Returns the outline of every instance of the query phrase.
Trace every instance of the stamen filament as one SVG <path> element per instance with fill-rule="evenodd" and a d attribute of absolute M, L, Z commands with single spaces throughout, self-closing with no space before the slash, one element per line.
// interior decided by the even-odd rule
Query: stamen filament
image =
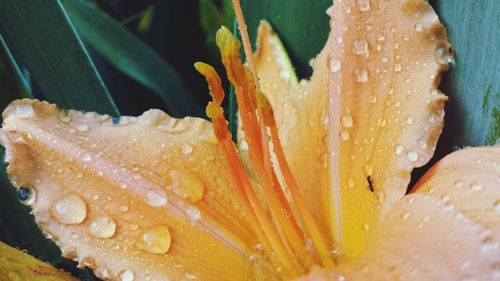
<path fill-rule="evenodd" d="M 283 273 L 293 276 L 299 275 L 298 268 L 293 260 L 288 253 L 280 237 L 266 213 L 259 202 L 238 155 L 236 148 L 232 142 L 227 126 L 227 122 L 223 115 L 223 110 L 220 106 L 224 95 L 221 85 L 220 78 L 212 67 L 203 63 L 196 63 L 195 67 L 201 74 L 205 76 L 210 88 L 210 92 L 214 101 L 207 106 L 207 114 L 212 120 L 214 131 L 219 143 L 225 162 L 230 169 L 230 173 L 233 183 L 237 188 L 237 195 L 241 202 L 251 224 L 259 240 L 269 253 L 275 252 L 280 262 L 287 271 Z"/>
<path fill-rule="evenodd" d="M 264 110 L 264 123 L 270 128 L 271 138 L 276 156 L 284 178 L 287 185 L 298 208 L 308 233 L 325 267 L 334 267 L 334 264 L 329 254 L 327 244 L 323 238 L 319 229 L 315 221 L 306 204 L 305 200 L 301 194 L 297 183 L 292 173 L 285 156 L 281 143 L 272 108 L 269 102 L 261 91 L 258 95 L 258 102 Z"/>

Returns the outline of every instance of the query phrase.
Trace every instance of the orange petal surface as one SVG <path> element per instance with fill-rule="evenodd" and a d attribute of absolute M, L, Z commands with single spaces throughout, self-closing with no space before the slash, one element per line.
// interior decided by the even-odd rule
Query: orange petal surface
<path fill-rule="evenodd" d="M 31 189 L 30 203 L 37 223 L 60 247 L 64 256 L 77 260 L 81 266 L 89 266 L 102 279 L 149 280 L 179 279 L 230 280 L 253 278 L 256 268 L 266 276 L 267 264 L 248 258 L 257 251 L 253 248 L 258 242 L 246 220 L 242 217 L 226 167 L 222 161 L 210 123 L 198 118 L 175 119 L 158 110 L 149 110 L 139 117 L 123 117 L 119 120 L 93 113 L 58 110 L 54 105 L 34 100 L 16 100 L 4 112 L 4 125 L 0 132 L 2 146 L 6 146 L 6 158 L 10 177 L 15 186 Z"/>
<path fill-rule="evenodd" d="M 78 280 L 67 273 L 61 270 L 56 269 L 49 265 L 33 257 L 26 253 L 11 247 L 1 242 L 0 243 L 0 280 L 12 281 L 21 280 L 46 281 L 75 281 Z"/>
<path fill-rule="evenodd" d="M 332 31 L 325 48 L 311 63 L 314 71 L 310 81 L 294 82 L 294 75 L 286 60 L 274 34 L 265 26 L 261 28 L 256 59 L 262 87 L 274 107 L 286 155 L 296 178 L 316 219 L 330 235 L 331 242 L 341 254 L 350 257 L 356 256 L 362 251 L 367 237 L 376 226 L 379 219 L 405 192 L 413 168 L 425 164 L 433 153 L 438 136 L 441 132 L 444 113 L 443 108 L 446 97 L 436 90 L 440 73 L 447 69 L 452 56 L 445 29 L 430 5 L 420 0 L 364 1 L 345 0 L 336 2 L 329 12 L 332 17 Z"/>
<path fill-rule="evenodd" d="M 445 157 L 432 167 L 420 180 L 414 188 L 416 193 L 430 193 L 447 203 L 452 205 L 466 215 L 472 220 L 489 228 L 493 231 L 495 237 L 500 237 L 500 145 L 490 147 L 466 148 L 453 153 Z"/>
<path fill-rule="evenodd" d="M 377 229 L 368 240 L 366 250 L 356 259 L 341 265 L 334 271 L 328 270 L 318 270 L 299 280 L 368 280 L 372 281 L 393 280 L 497 280 L 500 276 L 500 250 L 498 237 L 493 235 L 491 230 L 471 220 L 465 215 L 433 195 L 413 194 L 405 197 L 391 208 Z"/>

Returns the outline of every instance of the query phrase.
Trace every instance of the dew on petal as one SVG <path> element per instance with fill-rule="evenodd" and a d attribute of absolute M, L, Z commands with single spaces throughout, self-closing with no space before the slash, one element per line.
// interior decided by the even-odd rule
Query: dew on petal
<path fill-rule="evenodd" d="M 371 10 L 370 9 L 370 1 L 368 0 L 357 0 L 357 5 L 359 10 L 363 12 Z"/>
<path fill-rule="evenodd" d="M 364 68 L 361 69 L 357 68 L 354 71 L 354 73 L 356 77 L 356 81 L 362 83 L 366 83 L 368 80 L 368 71 Z"/>
<path fill-rule="evenodd" d="M 417 153 L 413 151 L 409 151 L 406 156 L 408 160 L 413 162 L 417 161 L 418 157 L 418 154 Z"/>
<path fill-rule="evenodd" d="M 362 39 L 357 39 L 353 41 L 352 51 L 354 54 L 361 55 L 368 55 L 369 52 L 368 47 L 368 43 L 366 40 Z"/>
<path fill-rule="evenodd" d="M 181 133 L 187 130 L 189 128 L 188 127 L 184 120 L 177 119 L 171 118 L 169 118 L 163 122 L 159 125 L 157 126 L 158 130 L 170 133 Z"/>
<path fill-rule="evenodd" d="M 500 213 L 500 199 L 499 199 L 495 201 L 494 204 L 494 208 L 497 213 Z"/>
<path fill-rule="evenodd" d="M 337 58 L 333 58 L 331 59 L 330 60 L 330 71 L 332 72 L 336 72 L 340 71 L 341 67 L 341 61 Z"/>
<path fill-rule="evenodd" d="M 406 148 L 402 145 L 397 145 L 395 149 L 395 154 L 397 155 L 401 155 L 405 149 Z"/>
<path fill-rule="evenodd" d="M 196 221 L 200 219 L 201 217 L 201 213 L 199 209 L 193 206 L 191 206 L 186 209 L 186 212 L 188 216 L 191 220 Z"/>
<path fill-rule="evenodd" d="M 347 114 L 347 115 L 342 116 L 341 121 L 343 127 L 348 128 L 352 127 L 353 125 L 353 119 L 351 115 Z"/>
<path fill-rule="evenodd" d="M 155 190 L 151 190 L 147 192 L 146 197 L 146 203 L 153 207 L 159 207 L 166 204 L 167 202 L 167 198 L 164 191 L 162 190 L 157 189 Z"/>
<path fill-rule="evenodd" d="M 423 28 L 423 27 L 422 23 L 415 23 L 414 28 L 416 32 L 422 32 Z"/>
<path fill-rule="evenodd" d="M 440 44 L 435 50 L 434 57 L 437 63 L 442 65 L 446 65 L 452 61 L 453 59 L 453 51 L 452 47 L 448 44 Z"/>
<path fill-rule="evenodd" d="M 124 270 L 119 273 L 120 281 L 133 281 L 135 278 L 135 276 L 133 272 L 129 270 Z"/>
<path fill-rule="evenodd" d="M 32 116 L 33 116 L 34 113 L 33 108 L 31 104 L 17 104 L 15 107 L 15 113 L 16 117 L 21 118 L 28 118 Z"/>
<path fill-rule="evenodd" d="M 156 254 L 163 254 L 167 253 L 170 248 L 171 242 L 171 236 L 169 228 L 165 225 L 154 225 L 156 226 L 151 226 L 143 230 L 138 241 L 137 242 L 137 246 L 141 249 L 148 252 Z"/>
<path fill-rule="evenodd" d="M 185 144 L 181 145 L 181 152 L 186 155 L 191 153 L 193 151 L 193 147 L 189 144 Z"/>
<path fill-rule="evenodd" d="M 340 138 L 345 141 L 347 141 L 348 140 L 350 136 L 348 131 L 346 130 L 341 130 L 340 133 Z"/>
<path fill-rule="evenodd" d="M 69 193 L 63 195 L 57 199 L 50 207 L 51 215 L 58 221 L 65 224 L 79 224 L 83 222 L 87 215 L 87 208 L 85 203 L 82 198 L 78 195 L 74 193 Z"/>
<path fill-rule="evenodd" d="M 175 170 L 170 173 L 170 176 L 172 180 L 172 185 L 168 187 L 176 194 L 183 198 L 184 198 L 193 203 L 198 201 L 202 199 L 205 191 L 205 185 L 203 181 L 193 172 L 189 170 L 183 169 L 178 169 L 180 170 Z"/>
<path fill-rule="evenodd" d="M 89 226 L 89 230 L 90 234 L 98 238 L 109 238 L 113 236 L 116 230 L 116 225 L 115 221 L 111 218 L 107 216 L 100 216 L 95 219 L 91 222 Z"/>
<path fill-rule="evenodd" d="M 401 219 L 404 220 L 405 220 L 409 219 L 410 215 L 410 213 L 408 212 L 403 212 L 401 215 Z"/>
<path fill-rule="evenodd" d="M 77 126 L 77 130 L 81 132 L 86 132 L 88 130 L 88 126 L 85 124 L 81 124 Z"/>
<path fill-rule="evenodd" d="M 474 182 L 469 185 L 469 189 L 472 191 L 480 191 L 484 189 L 482 188 L 484 188 L 482 184 L 475 182 Z"/>

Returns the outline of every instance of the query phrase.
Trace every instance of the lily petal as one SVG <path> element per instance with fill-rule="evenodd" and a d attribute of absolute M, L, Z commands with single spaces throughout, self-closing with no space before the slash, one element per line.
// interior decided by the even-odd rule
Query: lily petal
<path fill-rule="evenodd" d="M 0 280 L 23 280 L 46 281 L 75 281 L 78 280 L 67 273 L 61 270 L 56 269 L 49 265 L 35 258 L 24 252 L 18 250 L 0 242 Z"/>
<path fill-rule="evenodd" d="M 471 220 L 461 212 L 454 209 L 433 195 L 413 194 L 405 197 L 390 210 L 373 235 L 369 238 L 365 252 L 355 260 L 340 265 L 336 271 L 318 270 L 299 280 L 369 280 L 373 281 L 390 280 L 497 280 L 500 276 L 500 251 L 498 237 L 493 236 L 491 230 Z"/>
<path fill-rule="evenodd" d="M 250 227 L 241 214 L 226 167 L 218 151 L 218 146 L 209 122 L 196 118 L 175 119 L 158 110 L 149 110 L 139 117 L 123 117 L 115 122 L 108 116 L 72 111 L 60 111 L 54 105 L 34 100 L 16 100 L 4 112 L 4 125 L 0 132 L 1 144 L 6 147 L 6 160 L 10 162 L 8 172 L 15 186 L 31 189 L 33 213 L 38 224 L 60 247 L 64 256 L 77 260 L 81 266 L 90 266 L 100 278 L 118 279 L 132 276 L 141 280 L 187 279 L 224 280 L 246 279 L 254 273 L 255 263 L 248 258 L 255 250 L 251 247 L 257 243 Z"/>
<path fill-rule="evenodd" d="M 262 29 L 256 58 L 259 71 L 266 74 L 270 68 L 280 66 L 282 70 L 272 75 L 261 75 L 261 85 L 275 109 L 281 136 L 289 162 L 310 207 L 316 218 L 327 230 L 346 256 L 356 256 L 363 250 L 366 240 L 382 215 L 405 193 L 412 169 L 426 163 L 432 155 L 443 124 L 445 96 L 436 89 L 440 73 L 447 69 L 452 56 L 445 29 L 430 5 L 421 0 L 363 1 L 345 0 L 336 2 L 329 12 L 332 17 L 332 31 L 325 48 L 311 63 L 314 71 L 310 81 L 303 81 L 296 85 L 287 73 L 282 53 L 275 43 L 274 35 Z M 340 208 L 334 204 L 339 192 L 341 196 Z M 280 89 L 288 85 L 288 91 Z M 329 97 L 333 103 L 329 109 Z M 343 211 L 335 214 L 335 209 Z"/>
<path fill-rule="evenodd" d="M 464 148 L 447 156 L 434 165 L 419 181 L 414 188 L 415 192 L 420 193 L 429 193 L 452 205 L 469 217 L 470 219 L 491 229 L 494 233 L 495 238 L 500 236 L 500 145 L 490 147 Z"/>

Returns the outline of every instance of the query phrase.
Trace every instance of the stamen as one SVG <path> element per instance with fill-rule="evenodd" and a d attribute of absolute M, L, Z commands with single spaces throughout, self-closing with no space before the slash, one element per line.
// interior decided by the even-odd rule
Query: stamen
<path fill-rule="evenodd" d="M 212 67 L 206 64 L 198 62 L 194 66 L 201 74 L 205 76 L 210 88 L 210 93 L 214 101 L 209 103 L 207 107 L 207 114 L 212 120 L 215 134 L 217 138 L 225 161 L 230 172 L 233 183 L 237 188 L 237 194 L 248 216 L 249 221 L 254 229 L 259 240 L 264 246 L 266 250 L 270 253 L 274 252 L 287 271 L 285 273 L 295 277 L 299 273 L 296 268 L 292 259 L 288 254 L 278 234 L 274 228 L 272 223 L 267 216 L 265 211 L 259 203 L 256 195 L 246 174 L 243 166 L 239 158 L 235 147 L 231 140 L 226 121 L 223 115 L 223 110 L 220 105 L 224 96 L 220 81 L 220 77 Z"/>
<path fill-rule="evenodd" d="M 243 46 L 247 63 L 252 74 L 256 90 L 259 91 L 260 89 L 260 83 L 258 75 L 255 64 L 255 58 L 254 58 L 249 37 L 246 23 L 239 0 L 232 0 L 232 2 L 236 17 L 241 38 L 242 38 Z M 264 167 L 268 175 L 270 175 L 272 170 L 272 165 L 270 157 L 268 141 L 267 140 L 267 132 L 265 127 L 263 123 L 259 121 L 259 125 L 261 133 L 261 140 L 263 153 Z M 257 105 L 257 113 L 260 121 L 262 119 L 262 110 Z"/>
<path fill-rule="evenodd" d="M 257 100 L 263 111 L 263 121 L 266 126 L 270 128 L 271 136 L 271 140 L 273 144 L 274 150 L 285 181 L 289 188 L 293 198 L 296 203 L 308 233 L 325 267 L 334 267 L 334 264 L 329 254 L 327 245 L 315 221 L 306 204 L 305 200 L 301 194 L 297 183 L 292 173 L 284 154 L 274 116 L 274 113 L 271 104 L 263 93 L 259 91 L 257 94 Z"/>
<path fill-rule="evenodd" d="M 227 29 L 223 27 L 219 31 L 217 35 L 217 43 L 221 51 L 222 60 L 228 74 L 228 78 L 235 87 L 240 114 L 245 132 L 247 142 L 250 148 L 250 159 L 260 181 L 270 209 L 272 214 L 281 227 L 290 245 L 297 254 L 303 255 L 307 255 L 302 235 L 295 228 L 291 220 L 284 211 L 286 207 L 282 205 L 277 194 L 274 190 L 282 191 L 278 181 L 274 182 L 272 179 L 273 171 L 270 159 L 270 153 L 265 153 L 261 147 L 267 147 L 268 143 L 266 138 L 265 145 L 261 146 L 259 142 L 262 138 L 261 130 L 259 130 L 261 124 L 265 128 L 264 123 L 259 124 L 255 111 L 256 107 L 256 95 L 252 77 L 247 67 L 243 66 L 239 57 L 239 43 Z M 234 76 L 240 73 L 245 73 L 245 78 Z M 269 158 L 268 165 L 264 159 L 265 156 Z"/>

